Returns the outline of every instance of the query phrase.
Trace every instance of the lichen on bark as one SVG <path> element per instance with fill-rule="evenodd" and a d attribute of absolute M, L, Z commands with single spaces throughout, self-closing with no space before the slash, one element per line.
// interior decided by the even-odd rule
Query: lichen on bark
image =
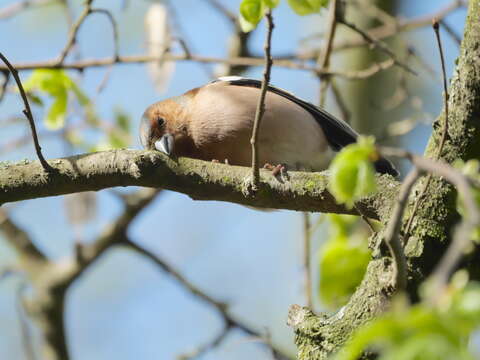
<path fill-rule="evenodd" d="M 392 291 L 391 284 L 388 280 L 392 271 L 390 258 L 385 252 L 379 251 L 376 258 L 370 262 L 363 280 L 347 304 L 336 314 L 329 316 L 322 314 L 317 316 L 305 309 L 296 312 L 303 314 L 298 322 L 289 322 L 295 330 L 295 341 L 299 350 L 297 358 L 301 360 L 324 359 L 338 349 L 359 326 L 369 321 L 388 307 Z M 450 87 L 448 134 L 440 157 L 451 164 L 457 159 L 466 160 L 480 157 L 480 0 L 470 0 L 461 52 Z M 451 232 L 459 217 L 456 208 L 456 190 L 442 179 L 433 177 L 427 189 L 415 217 L 406 248 L 406 254 L 408 258 L 408 295 L 415 301 L 417 297 L 418 286 L 432 270 L 438 262 L 451 238 Z M 435 157 L 442 135 L 445 114 L 444 110 L 436 121 L 425 153 L 426 157 Z M 425 182 L 420 180 L 414 189 L 412 198 L 404 219 L 408 218 Z M 371 244 L 378 244 L 382 238 L 381 231 L 372 239 Z M 471 278 L 480 280 L 480 271 L 471 271 Z M 475 249 L 473 257 L 479 259 L 479 249 Z M 382 214 L 381 218 L 387 219 L 389 214 Z"/>

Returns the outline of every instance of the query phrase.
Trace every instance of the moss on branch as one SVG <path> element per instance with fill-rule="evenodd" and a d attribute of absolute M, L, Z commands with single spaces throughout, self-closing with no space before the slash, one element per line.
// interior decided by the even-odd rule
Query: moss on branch
<path fill-rule="evenodd" d="M 364 279 L 346 306 L 338 313 L 330 317 L 323 315 L 317 316 L 300 307 L 293 307 L 290 317 L 298 320 L 291 324 L 295 331 L 300 360 L 326 359 L 331 353 L 339 349 L 353 332 L 361 325 L 369 321 L 384 310 L 388 305 L 392 289 L 389 281 L 392 269 L 390 258 L 376 251 L 377 258 L 370 263 Z M 443 160 L 451 163 L 457 159 L 467 160 L 480 157 L 480 58 L 479 54 L 480 44 L 480 0 L 470 0 L 464 38 L 462 42 L 461 53 L 450 87 L 448 132 L 441 156 Z M 408 275 L 408 294 L 414 301 L 418 295 L 418 286 L 428 276 L 443 254 L 451 238 L 452 229 L 459 217 L 456 208 L 456 190 L 443 179 L 434 177 L 431 181 L 415 217 L 406 250 L 409 262 Z M 425 154 L 428 157 L 434 157 L 441 141 L 444 121 L 444 112 L 437 120 Z M 418 201 L 418 195 L 423 184 L 420 180 L 414 191 L 413 202 Z M 378 233 L 371 240 L 371 244 L 378 244 L 382 241 L 383 233 Z M 472 278 L 479 280 L 479 271 L 470 274 Z M 382 218 L 387 219 L 389 214 L 383 214 Z M 477 250 L 474 258 L 479 258 Z M 407 218 L 412 206 L 407 211 Z"/>
<path fill-rule="evenodd" d="M 256 193 L 249 193 L 245 184 L 249 174 L 248 168 L 213 163 L 186 158 L 172 159 L 156 151 L 120 150 L 113 150 L 50 160 L 50 164 L 56 171 L 52 173 L 45 173 L 38 161 L 26 161 L 18 163 L 0 165 L 0 204 L 15 201 L 87 191 L 93 191 L 120 186 L 141 186 L 167 189 L 183 193 L 197 200 L 214 200 L 227 201 L 257 207 L 333 213 L 355 213 L 337 204 L 327 190 L 328 173 L 289 172 L 289 179 L 284 181 L 276 178 L 268 171 L 261 171 L 262 185 Z M 378 194 L 365 199 L 357 205 L 364 213 L 372 218 L 381 219 L 389 212 L 392 200 L 398 191 L 398 183 L 389 176 L 378 176 L 380 190 Z"/>

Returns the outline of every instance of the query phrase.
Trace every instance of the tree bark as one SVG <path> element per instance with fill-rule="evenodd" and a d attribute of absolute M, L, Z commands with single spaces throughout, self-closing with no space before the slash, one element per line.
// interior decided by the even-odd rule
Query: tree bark
<path fill-rule="evenodd" d="M 186 158 L 172 159 L 156 151 L 114 150 L 74 156 L 60 159 L 48 160 L 56 171 L 52 173 L 46 173 L 38 161 L 24 162 L 13 164 L 0 164 L 0 204 L 22 200 L 87 191 L 94 191 L 117 186 L 139 186 L 161 188 L 184 193 L 197 200 L 214 200 L 227 201 L 255 207 L 350 214 L 356 214 L 355 210 L 348 209 L 338 204 L 327 190 L 329 178 L 328 173 L 288 172 L 288 179 L 275 178 L 270 171 L 261 171 L 261 186 L 255 193 L 248 192 L 249 168 L 219 164 Z M 375 219 L 381 219 L 389 213 L 392 202 L 398 191 L 398 182 L 388 175 L 379 175 L 377 179 L 379 189 L 378 193 L 362 200 L 356 205 L 365 215 Z"/>
<path fill-rule="evenodd" d="M 369 265 L 364 279 L 346 306 L 333 316 L 317 315 L 297 305 L 292 306 L 289 316 L 289 323 L 295 330 L 296 340 L 300 360 L 324 359 L 339 348 L 358 327 L 368 322 L 387 308 L 393 291 L 390 280 L 392 271 L 391 258 L 382 254 L 380 244 L 383 237 L 382 232 L 371 238 L 371 246 L 375 249 L 374 258 Z M 461 52 L 450 88 L 448 130 L 448 135 L 440 158 L 450 163 L 457 159 L 467 160 L 480 157 L 480 21 L 480 0 L 470 0 Z M 433 177 L 415 217 L 409 239 L 405 249 L 408 260 L 408 294 L 413 301 L 417 299 L 418 285 L 428 276 L 443 254 L 450 241 L 453 227 L 459 218 L 456 208 L 456 190 L 442 179 Z M 431 158 L 436 154 L 442 135 L 445 114 L 442 112 L 435 122 L 430 140 L 424 155 Z M 420 180 L 414 189 L 412 199 L 404 219 L 408 218 L 414 203 L 419 200 L 418 195 L 424 184 Z M 480 279 L 479 271 L 470 270 L 471 279 Z M 480 251 L 477 247 L 471 257 L 478 259 Z"/>

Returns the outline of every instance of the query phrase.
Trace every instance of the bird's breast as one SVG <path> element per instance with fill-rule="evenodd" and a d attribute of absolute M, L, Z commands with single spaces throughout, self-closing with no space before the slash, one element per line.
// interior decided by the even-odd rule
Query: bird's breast
<path fill-rule="evenodd" d="M 195 113 L 189 113 L 189 125 L 190 135 L 195 146 L 197 158 L 208 160 L 215 159 L 221 161 L 227 159 L 230 164 L 234 165 L 247 166 L 251 165 L 251 148 L 250 141 L 258 98 L 260 91 L 255 88 L 236 86 L 226 86 L 222 84 L 213 84 L 203 88 L 196 94 L 193 106 Z M 291 169 L 314 170 L 322 170 L 326 168 L 333 154 L 317 121 L 305 110 L 296 104 L 285 98 L 273 93 L 267 93 L 265 105 L 265 111 L 260 128 L 259 139 L 259 152 L 261 165 L 265 163 L 275 164 L 285 164 Z"/>

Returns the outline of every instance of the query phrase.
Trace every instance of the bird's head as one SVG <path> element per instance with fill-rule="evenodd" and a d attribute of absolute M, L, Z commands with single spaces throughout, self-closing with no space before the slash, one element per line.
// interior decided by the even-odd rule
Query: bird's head
<path fill-rule="evenodd" d="M 148 107 L 143 114 L 140 125 L 140 141 L 144 148 L 151 150 L 155 149 L 169 155 L 173 155 L 175 147 L 175 138 L 177 131 L 174 125 L 175 123 L 175 113 L 167 100 L 156 103 Z"/>

